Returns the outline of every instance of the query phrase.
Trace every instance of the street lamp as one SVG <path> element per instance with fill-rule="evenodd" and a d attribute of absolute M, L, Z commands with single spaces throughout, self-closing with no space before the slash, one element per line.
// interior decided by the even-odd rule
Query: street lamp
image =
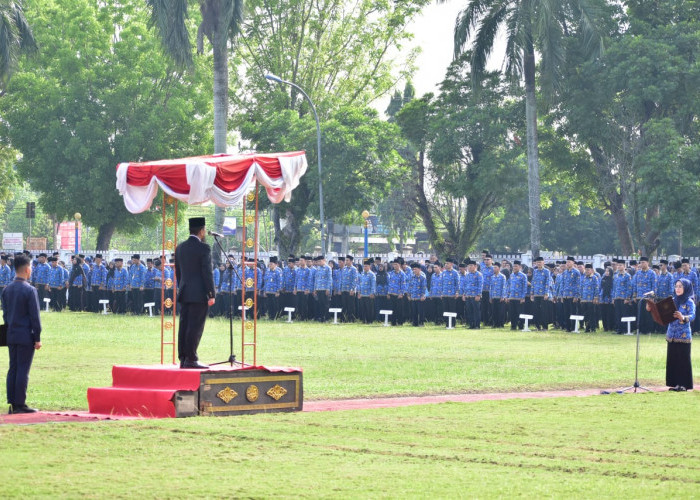
<path fill-rule="evenodd" d="M 81 215 L 78 211 L 74 214 L 75 222 L 75 255 L 78 255 L 80 249 L 79 248 L 79 223 L 81 219 Z"/>
<path fill-rule="evenodd" d="M 368 231 L 369 219 L 370 213 L 366 210 L 364 210 L 361 215 L 364 219 L 364 258 L 368 258 Z"/>
<path fill-rule="evenodd" d="M 321 241 L 322 253 L 325 253 L 327 249 L 326 240 L 324 236 L 324 224 L 325 226 L 322 181 L 321 145 L 321 134 L 319 121 L 315 106 L 310 98 L 302 88 L 291 82 L 284 80 L 279 77 L 272 74 L 265 74 L 266 79 L 274 82 L 288 85 L 297 89 L 306 99 L 310 105 L 316 122 L 317 136 L 317 151 L 319 182 L 319 194 L 320 216 L 320 223 Z"/>

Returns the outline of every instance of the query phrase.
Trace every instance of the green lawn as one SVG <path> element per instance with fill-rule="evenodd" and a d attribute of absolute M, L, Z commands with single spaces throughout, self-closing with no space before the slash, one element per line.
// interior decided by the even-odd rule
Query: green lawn
<path fill-rule="evenodd" d="M 306 400 L 373 396 L 508 391 L 591 387 L 610 388 L 631 384 L 634 377 L 635 338 L 608 334 L 570 334 L 559 332 L 512 332 L 508 330 L 450 330 L 440 327 L 417 328 L 303 323 L 286 324 L 260 321 L 258 337 L 258 364 L 300 366 L 304 369 L 304 391 Z M 87 409 L 86 391 L 89 386 L 111 386 L 111 365 L 116 364 L 152 364 L 160 362 L 160 318 L 107 316 L 65 312 L 44 314 L 43 349 L 37 353 L 32 370 L 28 402 L 43 409 Z M 641 338 L 640 381 L 645 385 L 663 385 L 664 379 L 666 342 L 660 334 Z M 228 321 L 210 319 L 207 323 L 199 354 L 204 362 L 228 359 Z M 240 323 L 236 323 L 234 350 L 240 359 Z M 7 358 L 4 354 L 0 358 L 0 374 L 7 370 Z M 245 361 L 253 362 L 251 350 Z M 694 373 L 700 372 L 697 362 Z"/>
<path fill-rule="evenodd" d="M 386 409 L 138 421 L 0 426 L 0 498 L 240 498 L 453 498 L 458 497 L 693 498 L 700 490 L 700 393 L 690 392 L 454 403 Z M 429 328 L 270 323 L 260 322 L 258 363 L 303 366 L 306 399 L 591 387 L 607 388 L 630 384 L 634 374 L 634 338 L 605 334 L 575 334 Z M 43 409 L 86 409 L 86 387 L 109 385 L 112 363 L 158 363 L 160 355 L 158 319 L 64 313 L 44 315 L 44 346 L 35 359 L 28 402 Z M 640 379 L 644 385 L 664 384 L 665 342 L 662 336 L 642 337 Z M 204 362 L 228 356 L 228 323 L 210 320 L 200 350 Z M 0 374 L 7 369 L 6 355 L 0 355 Z"/>

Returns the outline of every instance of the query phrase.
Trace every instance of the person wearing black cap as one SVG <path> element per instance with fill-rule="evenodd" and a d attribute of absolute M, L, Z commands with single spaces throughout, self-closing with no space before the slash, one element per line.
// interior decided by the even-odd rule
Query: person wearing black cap
<path fill-rule="evenodd" d="M 215 290 L 213 278 L 210 247 L 204 242 L 206 233 L 205 224 L 205 218 L 201 217 L 189 218 L 189 238 L 177 246 L 175 253 L 175 274 L 178 288 L 177 299 L 180 304 L 180 320 L 178 336 L 178 353 L 182 369 L 197 369 L 208 368 L 208 366 L 200 363 L 197 353 L 197 349 L 202 335 L 209 307 L 215 304 Z"/>
<path fill-rule="evenodd" d="M 404 320 L 403 316 L 402 303 L 403 291 L 405 287 L 406 276 L 401 269 L 399 257 L 392 262 L 393 270 L 388 273 L 388 292 L 390 303 L 390 310 L 394 311 L 391 316 L 392 326 L 403 324 Z"/>
<path fill-rule="evenodd" d="M 457 299 L 460 294 L 460 277 L 458 272 L 453 267 L 456 261 L 455 259 L 448 258 L 445 263 L 445 268 L 442 274 L 442 281 L 443 313 L 448 312 L 457 313 Z M 443 319 L 446 325 L 448 324 L 448 317 Z"/>
<path fill-rule="evenodd" d="M 287 265 L 283 270 L 282 289 L 280 295 L 280 306 L 282 311 L 288 307 L 295 307 L 294 300 L 294 293 L 296 278 L 296 269 L 295 265 L 296 259 L 294 255 L 290 255 L 287 261 Z M 297 316 L 298 318 L 298 312 L 296 311 Z"/>
<path fill-rule="evenodd" d="M 513 271 L 508 280 L 508 314 L 512 331 L 523 328 L 524 320 L 520 319 L 520 314 L 522 313 L 527 292 L 527 277 L 521 270 L 521 262 L 518 260 L 513 260 Z"/>
<path fill-rule="evenodd" d="M 531 291 L 531 298 L 533 306 L 534 325 L 538 331 L 548 330 L 548 321 L 546 318 L 546 312 L 545 305 L 548 301 L 552 280 L 550 270 L 544 266 L 544 258 L 540 256 L 534 259 L 535 266 L 532 272 Z"/>
<path fill-rule="evenodd" d="M 631 278 L 625 269 L 625 260 L 616 260 L 617 270 L 613 278 L 613 292 L 612 292 L 615 316 L 616 333 L 620 335 L 625 333 L 626 329 L 621 319 L 627 315 L 632 294 Z"/>
<path fill-rule="evenodd" d="M 104 299 L 106 284 L 107 269 L 103 262 L 102 254 L 97 253 L 94 262 L 90 275 L 90 284 L 92 292 L 91 295 L 91 302 L 89 305 L 89 309 L 93 312 L 99 312 L 100 308 L 99 300 Z"/>
<path fill-rule="evenodd" d="M 559 289 L 559 294 L 562 301 L 562 320 L 565 331 L 570 332 L 574 330 L 573 322 L 569 318 L 575 312 L 574 305 L 574 300 L 579 299 L 580 285 L 580 280 L 581 276 L 579 271 L 575 267 L 575 259 L 569 255 L 566 259 L 565 269 L 560 276 L 561 283 Z"/>
<path fill-rule="evenodd" d="M 339 256 L 337 259 L 337 263 L 330 262 L 330 266 L 332 270 L 332 274 L 333 288 L 330 303 L 332 308 L 343 308 L 342 301 L 342 276 L 345 265 L 345 257 Z M 344 321 L 345 310 L 343 310 L 342 318 Z"/>
<path fill-rule="evenodd" d="M 11 283 L 12 277 L 12 270 L 8 264 L 9 260 L 9 256 L 4 254 L 0 256 L 0 295 L 5 287 Z"/>
<path fill-rule="evenodd" d="M 655 329 L 653 320 L 650 313 L 644 308 L 639 308 L 639 301 L 644 300 L 644 297 L 655 292 L 657 276 L 653 270 L 649 268 L 649 260 L 647 256 L 640 257 L 639 268 L 632 279 L 632 296 L 635 314 L 639 309 L 639 329 L 640 333 L 652 333 Z"/>
<path fill-rule="evenodd" d="M 279 302 L 280 290 L 282 286 L 283 275 L 282 271 L 278 268 L 278 258 L 272 255 L 269 259 L 269 267 L 264 277 L 264 283 L 265 299 L 268 317 L 271 320 L 276 320 L 279 312 Z"/>
<path fill-rule="evenodd" d="M 31 263 L 29 259 L 23 256 L 17 256 L 15 260 L 15 266 L 16 278 L 3 290 L 0 300 L 2 306 L 4 323 L 7 327 L 7 343 L 9 354 L 9 367 L 6 388 L 7 401 L 10 406 L 10 413 L 33 413 L 38 410 L 26 406 L 26 394 L 30 371 L 35 351 L 42 347 L 41 338 L 42 327 L 40 317 L 40 307 L 37 290 L 29 284 L 31 273 Z"/>
<path fill-rule="evenodd" d="M 357 293 L 359 304 L 359 318 L 363 323 L 368 324 L 372 322 L 375 316 L 374 303 L 377 286 L 375 273 L 370 270 L 373 263 L 373 259 L 367 258 L 363 260 L 363 272 L 358 275 L 358 284 Z"/>
<path fill-rule="evenodd" d="M 50 270 L 50 266 L 47 262 L 47 253 L 40 253 L 38 256 L 38 261 L 35 268 L 32 272 L 32 283 L 36 288 L 38 293 L 40 304 L 43 304 L 43 300 L 48 297 L 50 293 L 48 289 L 48 277 Z"/>
<path fill-rule="evenodd" d="M 346 255 L 345 260 L 345 266 L 342 270 L 340 277 L 341 283 L 341 305 L 345 321 L 350 322 L 354 322 L 356 318 L 355 309 L 356 292 L 358 283 L 358 272 L 354 265 L 354 259 L 352 255 Z"/>
<path fill-rule="evenodd" d="M 611 332 L 615 330 L 615 322 L 614 307 L 612 302 L 613 276 L 614 273 L 612 267 L 606 266 L 602 274 L 600 287 L 599 306 L 600 314 L 602 321 L 603 331 L 607 332 Z"/>
<path fill-rule="evenodd" d="M 494 321 L 492 316 L 490 295 L 491 279 L 495 271 L 493 264 L 493 258 L 491 254 L 485 253 L 479 266 L 479 271 L 483 277 L 483 289 L 480 303 L 481 313 L 481 321 L 487 326 L 493 326 Z"/>
<path fill-rule="evenodd" d="M 593 271 L 593 265 L 589 263 L 584 265 L 584 274 L 581 278 L 580 295 L 581 312 L 584 316 L 585 332 L 596 332 L 598 321 L 596 311 L 596 306 L 599 300 L 600 292 L 600 282 L 598 276 Z"/>

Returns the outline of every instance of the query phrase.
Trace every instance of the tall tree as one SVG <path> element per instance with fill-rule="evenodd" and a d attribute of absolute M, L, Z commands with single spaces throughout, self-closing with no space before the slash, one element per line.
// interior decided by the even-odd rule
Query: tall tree
<path fill-rule="evenodd" d="M 35 53 L 37 47 L 32 30 L 26 19 L 22 1 L 0 0 L 0 92 L 4 93 L 7 82 L 16 67 L 18 58 L 23 54 Z"/>
<path fill-rule="evenodd" d="M 310 114 L 310 108 L 296 88 L 266 82 L 265 73 L 272 73 L 303 88 L 315 104 L 322 123 L 341 113 L 341 108 L 354 109 L 361 114 L 367 112 L 364 108 L 378 98 L 391 92 L 397 81 L 410 73 L 412 59 L 397 61 L 397 50 L 411 37 L 405 27 L 429 0 L 409 0 L 398 2 L 362 0 L 355 2 L 340 0 L 249 0 L 238 53 L 247 66 L 246 74 L 240 75 L 242 91 L 233 97 L 240 112 L 236 121 L 246 139 L 251 140 L 254 148 L 261 149 L 284 143 L 297 150 L 305 143 L 311 165 L 315 163 L 316 143 L 289 142 L 282 136 L 266 143 L 258 138 L 269 136 L 263 129 L 273 116 L 290 109 L 303 119 Z M 289 202 L 274 206 L 276 240 L 282 251 L 297 250 L 300 240 L 300 226 L 311 209 L 318 207 L 318 173 L 310 168 Z M 323 187 L 325 193 L 333 181 L 329 176 L 332 164 L 324 137 L 322 161 L 324 170 Z M 357 183 L 361 177 L 352 177 L 347 182 Z M 395 74 L 396 65 L 400 65 L 400 75 Z"/>
<path fill-rule="evenodd" d="M 497 74 L 486 73 L 474 89 L 466 76 L 470 72 L 468 54 L 453 62 L 436 98 L 429 94 L 408 104 L 397 114 L 396 121 L 413 148 L 408 157 L 415 189 L 415 202 L 419 216 L 426 228 L 431 245 L 442 258 L 454 256 L 463 257 L 473 248 L 484 227 L 484 223 L 494 210 L 500 207 L 511 194 L 524 170 L 519 159 L 523 152 L 514 140 L 511 125 L 520 109 Z"/>
<path fill-rule="evenodd" d="M 649 1 L 626 1 L 627 10 L 619 31 L 612 39 L 599 65 L 572 59 L 559 99 L 560 103 L 550 117 L 572 149 L 585 152 L 589 161 L 567 173 L 576 178 L 578 185 L 594 195 L 602 208 L 612 214 L 622 251 L 626 255 L 638 251 L 649 256 L 663 245 L 661 234 L 670 226 L 683 229 L 687 236 L 697 235 L 697 229 L 691 218 L 697 214 L 697 205 L 684 202 L 700 195 L 697 178 L 700 173 L 700 130 L 698 126 L 700 89 L 700 8 L 696 2 L 676 2 L 672 0 Z"/>
<path fill-rule="evenodd" d="M 59 221 L 80 211 L 86 224 L 99 229 L 97 249 L 107 249 L 113 232 L 117 227 L 136 232 L 142 224 L 153 223 L 154 213 L 133 216 L 127 212 L 115 186 L 115 166 L 120 162 L 205 153 L 211 143 L 210 129 L 205 125 L 211 114 L 211 102 L 207 87 L 210 83 L 204 70 L 205 61 L 200 61 L 195 71 L 183 76 L 168 59 L 156 55 L 158 41 L 146 26 L 146 7 L 138 0 L 123 1 L 116 4 L 99 4 L 91 0 L 32 0 L 27 2 L 27 13 L 36 30 L 38 41 L 42 49 L 34 59 L 22 61 L 9 85 L 7 94 L 0 100 L 0 112 L 4 118 L 0 125 L 0 137 L 22 154 L 17 170 L 41 195 L 39 202 L 45 212 L 56 216 Z"/>
<path fill-rule="evenodd" d="M 208 39 L 212 47 L 213 59 L 214 136 L 214 154 L 227 153 L 227 145 L 229 92 L 229 42 L 233 41 L 238 34 L 243 18 L 244 0 L 198 0 L 201 19 L 197 31 L 196 43 L 198 53 L 202 54 L 204 50 L 204 36 Z M 192 66 L 192 47 L 187 22 L 189 5 L 196 2 L 185 0 L 146 0 L 151 12 L 150 22 L 159 34 L 166 52 L 171 55 L 178 64 L 188 67 Z M 215 208 L 215 225 L 218 231 L 223 225 L 224 210 L 220 207 Z"/>
<path fill-rule="evenodd" d="M 558 85 L 566 53 L 563 39 L 577 29 L 589 55 L 594 56 L 602 52 L 603 38 L 598 28 L 604 0 L 471 0 L 457 18 L 454 33 L 454 53 L 456 58 L 462 53 L 473 34 L 471 65 L 473 81 L 477 80 L 484 74 L 488 58 L 492 51 L 500 28 L 504 27 L 506 35 L 505 73 L 515 83 L 524 80 L 528 175 L 528 207 L 530 218 L 530 245 L 533 256 L 538 256 L 541 244 L 540 209 L 540 182 L 537 133 L 536 52 L 541 56 L 540 68 L 541 82 L 545 91 Z"/>

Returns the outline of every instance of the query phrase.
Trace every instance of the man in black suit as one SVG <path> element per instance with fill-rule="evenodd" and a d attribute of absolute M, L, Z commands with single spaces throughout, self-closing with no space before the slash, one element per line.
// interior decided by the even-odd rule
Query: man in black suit
<path fill-rule="evenodd" d="M 15 259 L 16 279 L 4 289 L 1 296 L 3 311 L 4 323 L 7 327 L 7 341 L 9 352 L 9 368 L 7 376 L 7 399 L 10 406 L 9 413 L 33 413 L 38 410 L 26 406 L 26 394 L 29 378 L 29 374 L 35 351 L 41 348 L 41 328 L 39 299 L 37 290 L 29 284 L 31 273 L 31 260 L 24 255 L 18 255 Z"/>
<path fill-rule="evenodd" d="M 215 304 L 215 289 L 212 270 L 210 246 L 204 243 L 206 231 L 204 217 L 189 218 L 189 238 L 177 246 L 175 254 L 175 274 L 178 287 L 177 299 L 180 304 L 180 320 L 178 336 L 178 351 L 182 369 L 203 369 L 209 367 L 198 362 L 197 350 L 203 331 L 208 312 L 208 307 Z"/>

